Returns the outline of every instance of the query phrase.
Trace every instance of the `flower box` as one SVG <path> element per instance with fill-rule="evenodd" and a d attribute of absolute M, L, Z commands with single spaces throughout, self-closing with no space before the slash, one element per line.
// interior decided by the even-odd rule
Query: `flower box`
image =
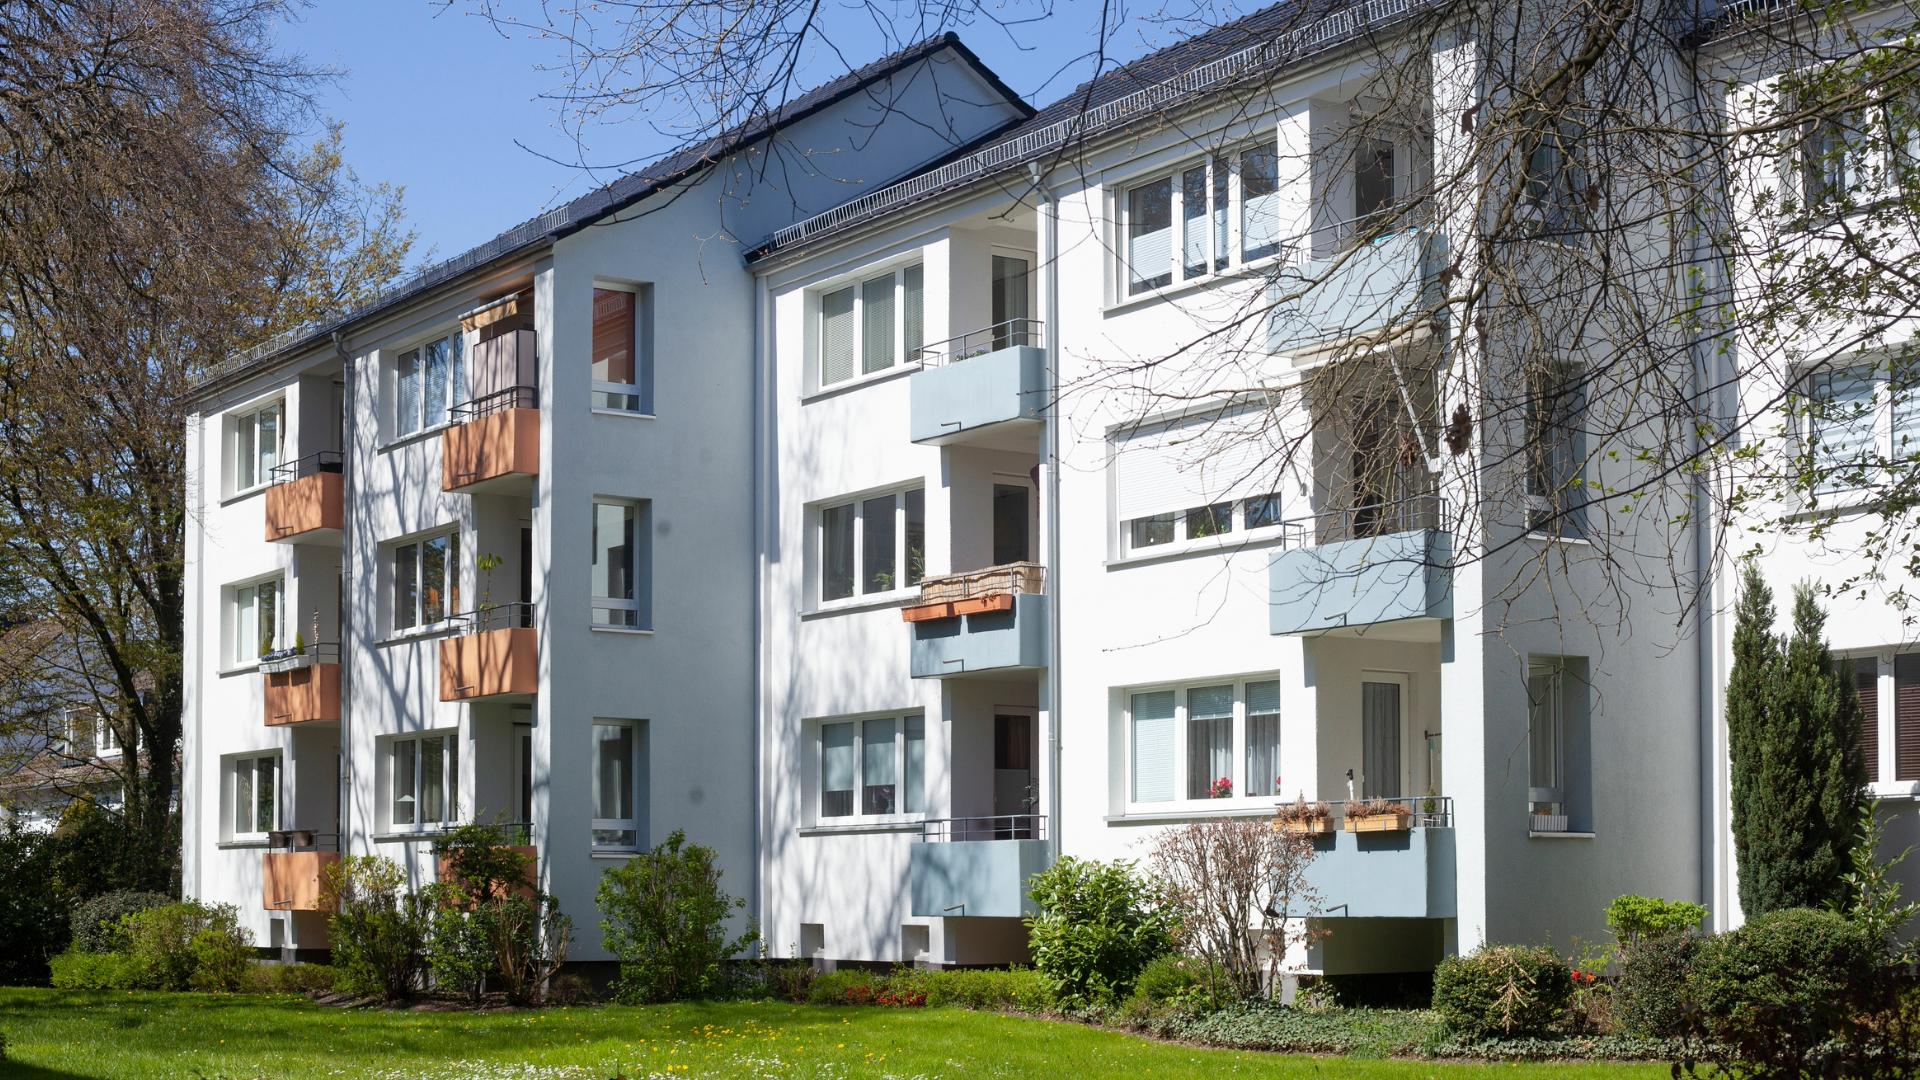
<path fill-rule="evenodd" d="M 282 650 L 278 652 L 263 654 L 259 663 L 260 670 L 269 674 L 282 673 L 301 669 L 314 665 L 315 657 L 307 651 Z"/>
<path fill-rule="evenodd" d="M 1383 813 L 1357 817 L 1348 815 L 1344 820 L 1345 829 L 1352 833 L 1371 832 L 1388 832 L 1409 831 L 1411 819 L 1410 814 L 1392 813 Z"/>
<path fill-rule="evenodd" d="M 1333 822 L 1327 818 L 1303 820 L 1282 820 L 1277 823 L 1277 828 L 1283 833 L 1303 835 L 1328 835 L 1334 831 Z"/>

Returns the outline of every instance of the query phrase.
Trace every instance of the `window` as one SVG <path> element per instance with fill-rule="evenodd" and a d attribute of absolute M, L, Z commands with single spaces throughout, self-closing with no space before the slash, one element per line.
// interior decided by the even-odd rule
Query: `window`
<path fill-rule="evenodd" d="M 1130 190 L 1127 197 L 1127 261 L 1130 273 L 1128 293 L 1133 295 L 1164 287 L 1171 282 L 1172 235 L 1172 186 L 1170 177 L 1162 177 Z"/>
<path fill-rule="evenodd" d="M 1128 801 L 1134 804 L 1158 804 L 1249 797 L 1274 797 L 1280 795 L 1282 779 L 1279 773 L 1279 682 L 1270 678 L 1209 683 L 1179 688 L 1146 690 L 1129 694 L 1126 723 Z"/>
<path fill-rule="evenodd" d="M 463 332 L 456 329 L 445 335 L 399 353 L 396 362 L 396 396 L 394 428 L 397 435 L 403 436 L 448 423 L 452 406 L 465 400 L 466 377 Z"/>
<path fill-rule="evenodd" d="M 592 407 L 652 415 L 652 319 L 651 290 L 604 287 L 593 288 L 592 357 Z"/>
<path fill-rule="evenodd" d="M 1908 782 L 1920 780 L 1920 652 L 1895 654 L 1889 658 L 1861 657 L 1852 660 L 1859 700 L 1861 724 L 1860 746 L 1869 782 Z M 1883 751 L 1882 735 L 1885 721 L 1891 719 L 1890 758 Z"/>
<path fill-rule="evenodd" d="M 1273 435 L 1256 411 L 1218 413 L 1145 425 L 1117 435 L 1111 448 L 1121 551 L 1128 554 L 1180 550 L 1173 545 L 1247 535 L 1256 540 L 1263 529 L 1271 536 L 1281 525 L 1279 496 L 1273 493 L 1284 452 L 1268 448 Z"/>
<path fill-rule="evenodd" d="M 1241 258 L 1243 262 L 1252 262 L 1278 253 L 1281 248 L 1279 201 L 1278 156 L 1273 146 L 1259 146 L 1243 150 L 1240 155 L 1241 223 Z"/>
<path fill-rule="evenodd" d="M 591 533 L 592 625 L 643 629 L 649 626 L 648 503 L 597 500 L 593 503 Z"/>
<path fill-rule="evenodd" d="M 925 572 L 925 518 L 923 489 L 917 487 L 820 508 L 820 601 L 846 600 L 857 594 L 880 594 L 919 584 Z"/>
<path fill-rule="evenodd" d="M 1355 219 L 1364 227 L 1370 219 L 1391 209 L 1395 201 L 1396 147 L 1392 141 L 1368 138 L 1362 138 L 1356 151 L 1354 166 L 1354 183 Z"/>
<path fill-rule="evenodd" d="M 94 737 L 95 755 L 101 757 L 117 756 L 121 751 L 122 745 L 117 727 L 104 716 L 96 716 L 93 733 Z"/>
<path fill-rule="evenodd" d="M 868 376 L 917 359 L 924 342 L 924 270 L 916 263 L 820 295 L 820 385 L 827 386 L 853 378 L 856 372 Z"/>
<path fill-rule="evenodd" d="M 820 789 L 818 815 L 819 819 L 848 818 L 858 816 L 889 816 L 905 813 L 924 813 L 926 753 L 924 716 L 916 714 L 899 717 L 884 717 L 823 723 L 819 728 Z"/>
<path fill-rule="evenodd" d="M 420 829 L 449 824 L 456 820 L 459 806 L 457 736 L 456 732 L 434 732 L 423 735 L 393 739 L 389 745 L 390 825 L 397 830 Z"/>
<path fill-rule="evenodd" d="M 1566 368 L 1529 372 L 1526 408 L 1525 458 L 1527 463 L 1526 496 L 1529 529 L 1556 536 L 1577 536 L 1585 531 L 1585 499 L 1582 472 L 1586 458 L 1584 439 L 1585 392 L 1579 372 Z"/>
<path fill-rule="evenodd" d="M 282 456 L 284 403 L 277 400 L 272 403 L 235 416 L 232 421 L 231 459 L 232 463 L 232 491 L 239 492 L 268 483 Z"/>
<path fill-rule="evenodd" d="M 640 813 L 643 802 L 641 792 L 643 738 L 640 726 L 637 722 L 600 720 L 593 724 L 594 754 L 592 789 L 594 815 L 592 826 L 592 844 L 600 848 L 638 849 L 641 845 Z"/>
<path fill-rule="evenodd" d="M 1586 664 L 1584 658 L 1562 657 L 1530 657 L 1526 668 L 1528 781 L 1527 800 L 1530 832 L 1591 832 L 1591 793 Z"/>
<path fill-rule="evenodd" d="M 1807 410 L 1806 441 L 1815 475 L 1815 491 L 1830 492 L 1862 487 L 1869 484 L 1886 449 L 1877 434 L 1881 401 L 1891 396 L 1894 456 L 1905 456 L 1914 437 L 1915 406 L 1920 396 L 1907 378 L 1887 394 L 1884 374 L 1879 365 L 1868 363 L 1839 369 L 1817 370 L 1806 377 Z"/>
<path fill-rule="evenodd" d="M 1182 280 L 1192 280 L 1280 254 L 1286 247 L 1281 199 L 1280 157 L 1274 144 L 1262 142 L 1230 154 L 1213 155 L 1127 189 L 1121 201 L 1123 252 L 1126 268 L 1126 296 L 1142 294 L 1171 284 L 1176 265 Z"/>
<path fill-rule="evenodd" d="M 460 548 L 457 530 L 396 545 L 393 549 L 392 573 L 393 589 L 393 626 L 395 630 L 431 626 L 459 613 Z"/>
<path fill-rule="evenodd" d="M 282 584 L 276 579 L 235 588 L 233 592 L 232 615 L 232 650 L 229 660 L 235 666 L 255 663 L 263 656 L 276 650 L 284 635 L 284 617 L 281 610 Z"/>
<path fill-rule="evenodd" d="M 1518 215 L 1522 222 L 1529 223 L 1540 233 L 1572 233 L 1580 227 L 1586 208 L 1586 181 L 1576 156 L 1577 128 L 1568 120 L 1542 121 L 1542 129 L 1532 136 L 1525 161 Z"/>
<path fill-rule="evenodd" d="M 279 753 L 244 755 L 229 759 L 228 778 L 230 838 L 236 840 L 264 839 L 265 834 L 279 828 L 278 799 Z"/>

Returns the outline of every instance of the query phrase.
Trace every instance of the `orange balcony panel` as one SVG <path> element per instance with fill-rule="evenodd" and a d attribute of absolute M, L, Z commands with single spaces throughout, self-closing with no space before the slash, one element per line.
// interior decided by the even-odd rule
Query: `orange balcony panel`
<path fill-rule="evenodd" d="M 336 535 L 343 527 L 343 474 L 336 472 L 320 472 L 271 487 L 266 491 L 265 539 L 269 542 L 308 541 L 318 538 L 315 534 L 327 529 Z"/>
<path fill-rule="evenodd" d="M 538 630 L 530 628 L 505 628 L 445 638 L 440 641 L 440 701 L 464 701 L 509 695 L 531 695 L 538 692 Z"/>
<path fill-rule="evenodd" d="M 338 852 L 300 851 L 296 852 L 271 852 L 263 854 L 263 906 L 269 910 L 300 911 L 324 911 L 321 896 L 327 866 L 340 861 Z"/>
<path fill-rule="evenodd" d="M 901 609 L 903 621 L 913 623 L 962 616 L 1014 610 L 1014 596 L 1008 593 L 917 605 Z"/>
<path fill-rule="evenodd" d="M 317 663 L 305 667 L 266 674 L 264 721 L 268 727 L 310 723 L 338 723 L 341 715 L 341 666 L 337 663 Z"/>
<path fill-rule="evenodd" d="M 443 491 L 469 491 L 492 481 L 526 479 L 537 476 L 539 469 L 539 411 L 533 408 L 510 408 L 446 429 L 442 437 L 443 465 Z"/>

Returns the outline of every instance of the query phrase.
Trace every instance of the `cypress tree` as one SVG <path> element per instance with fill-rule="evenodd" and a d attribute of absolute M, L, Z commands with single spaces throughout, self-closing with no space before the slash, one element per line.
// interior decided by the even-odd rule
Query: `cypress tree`
<path fill-rule="evenodd" d="M 1763 772 L 1761 750 L 1768 740 L 1769 696 L 1781 650 L 1771 631 L 1775 616 L 1772 591 L 1752 563 L 1744 566 L 1736 607 L 1732 647 L 1732 661 L 1726 689 L 1725 710 L 1730 766 L 1730 806 L 1741 906 L 1749 916 L 1758 913 L 1766 858 L 1755 857 L 1756 821 L 1764 827 L 1767 806 L 1757 804 L 1756 787 Z M 1759 837 L 1761 850 L 1766 848 L 1766 836 Z"/>

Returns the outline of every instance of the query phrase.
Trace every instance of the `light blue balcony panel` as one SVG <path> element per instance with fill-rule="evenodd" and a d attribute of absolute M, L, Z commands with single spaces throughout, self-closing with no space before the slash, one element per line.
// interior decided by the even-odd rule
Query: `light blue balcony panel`
<path fill-rule="evenodd" d="M 935 445 L 962 440 L 970 433 L 995 425 L 1024 421 L 1024 426 L 1038 425 L 1047 392 L 1044 349 L 1026 346 L 1011 346 L 925 368 L 910 377 L 910 438 L 916 443 Z"/>
<path fill-rule="evenodd" d="M 1015 918 L 1035 912 L 1026 890 L 1029 877 L 1047 867 L 1047 842 L 1043 840 L 996 840 L 946 843 L 916 843 L 910 849 L 909 878 L 912 916 L 921 917 L 996 917 Z"/>
<path fill-rule="evenodd" d="M 1450 533 L 1430 528 L 1283 550 L 1274 555 L 1270 564 L 1270 602 L 1272 634 L 1301 634 L 1416 618 L 1451 618 Z"/>
<path fill-rule="evenodd" d="M 1448 918 L 1456 916 L 1456 860 L 1453 828 L 1423 827 L 1397 832 L 1354 833 L 1341 830 L 1314 840 L 1318 852 L 1306 870 L 1307 882 L 1319 893 L 1315 914 L 1325 917 L 1386 918 Z"/>
<path fill-rule="evenodd" d="M 1043 594 L 1014 594 L 1012 609 L 911 623 L 910 673 L 913 678 L 940 678 L 1046 667 L 1047 660 L 1047 597 Z"/>
<path fill-rule="evenodd" d="M 1434 298 L 1428 287 L 1439 267 L 1442 258 L 1437 237 L 1429 229 L 1412 229 L 1363 243 L 1334 256 L 1281 270 L 1268 290 L 1272 309 L 1269 322 L 1268 347 L 1271 352 L 1287 352 L 1347 338 L 1374 334 L 1432 307 Z"/>

